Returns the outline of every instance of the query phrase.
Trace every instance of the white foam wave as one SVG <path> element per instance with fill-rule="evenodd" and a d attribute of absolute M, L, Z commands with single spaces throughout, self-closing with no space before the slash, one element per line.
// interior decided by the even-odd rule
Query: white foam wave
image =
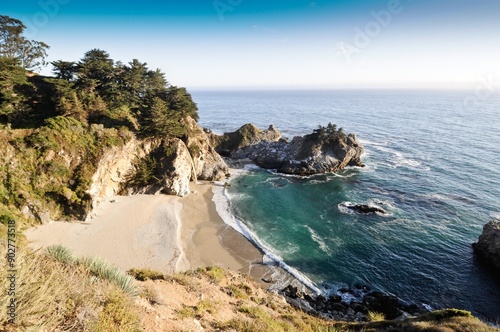
<path fill-rule="evenodd" d="M 500 212 L 492 212 L 491 214 L 490 212 L 490 216 L 492 219 L 499 220 L 500 220 Z"/>
<path fill-rule="evenodd" d="M 429 311 L 433 311 L 433 308 L 429 305 L 425 303 L 422 303 L 422 306 Z"/>
<path fill-rule="evenodd" d="M 447 197 L 439 194 L 425 194 L 424 197 L 436 200 L 446 201 L 451 200 Z"/>
<path fill-rule="evenodd" d="M 326 244 L 316 232 L 310 227 L 306 225 L 303 226 L 309 231 L 309 232 L 313 241 L 317 243 L 322 251 L 327 254 L 331 254 L 331 252 L 327 245 Z"/>
<path fill-rule="evenodd" d="M 218 213 L 225 223 L 247 238 L 261 249 L 265 254 L 264 259 L 268 262 L 273 262 L 269 265 L 274 265 L 278 266 L 292 275 L 303 284 L 312 291 L 317 294 L 322 293 L 309 278 L 296 269 L 286 264 L 280 256 L 274 252 L 265 244 L 240 220 L 236 218 L 230 211 L 230 199 L 224 187 L 220 186 L 213 186 L 212 190 L 214 194 L 213 199 Z"/>
<path fill-rule="evenodd" d="M 419 161 L 411 158 L 406 157 L 403 153 L 383 146 L 375 146 L 375 149 L 392 155 L 392 158 L 389 160 L 390 164 L 381 163 L 381 164 L 392 168 L 405 167 L 415 168 L 424 171 L 430 171 L 430 167 L 422 164 L 423 163 Z"/>
<path fill-rule="evenodd" d="M 358 139 L 358 141 L 364 145 L 382 146 L 386 146 L 388 145 L 388 141 L 377 142 L 368 140 L 366 139 Z"/>
<path fill-rule="evenodd" d="M 355 212 L 353 210 L 348 207 L 353 206 L 354 206 L 354 203 L 350 202 L 343 202 L 338 204 L 338 208 L 341 213 L 348 214 L 355 214 Z"/>
<path fill-rule="evenodd" d="M 287 178 L 307 179 L 309 179 L 319 176 L 321 176 L 317 174 L 305 176 L 306 175 L 301 175 L 291 174 L 281 173 L 276 170 L 268 170 L 268 172 L 273 173 L 271 174 Z"/>
<path fill-rule="evenodd" d="M 368 199 L 369 205 L 382 206 L 393 208 L 393 209 L 396 208 L 396 207 L 393 201 L 385 200 L 387 199 Z"/>
<path fill-rule="evenodd" d="M 262 169 L 262 168 L 254 164 L 246 164 L 243 169 L 247 171 L 255 170 L 259 170 Z"/>

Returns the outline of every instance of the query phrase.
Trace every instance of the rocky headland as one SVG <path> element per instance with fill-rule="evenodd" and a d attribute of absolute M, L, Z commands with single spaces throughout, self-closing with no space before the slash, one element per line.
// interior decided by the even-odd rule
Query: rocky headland
<path fill-rule="evenodd" d="M 295 137 L 290 141 L 282 137 L 281 133 L 272 125 L 266 130 L 261 130 L 251 124 L 246 124 L 236 131 L 219 136 L 213 137 L 218 152 L 222 155 L 235 160 L 249 159 L 260 167 L 268 169 L 276 169 L 278 172 L 304 176 L 338 171 L 348 166 L 364 166 L 361 161 L 361 156 L 364 151 L 362 146 L 357 140 L 355 134 L 345 134 L 341 128 L 337 129 L 335 125 L 330 124 L 326 127 L 320 127 L 308 135 Z"/>
<path fill-rule="evenodd" d="M 500 272 L 500 221 L 491 221 L 483 227 L 483 231 L 478 240 L 478 242 L 473 244 L 473 248 L 480 259 L 490 266 Z"/>

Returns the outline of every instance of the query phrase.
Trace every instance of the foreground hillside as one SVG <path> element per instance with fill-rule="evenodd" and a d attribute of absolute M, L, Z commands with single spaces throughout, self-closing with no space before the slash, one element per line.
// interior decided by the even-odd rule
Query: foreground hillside
<path fill-rule="evenodd" d="M 24 251 L 18 253 L 19 264 L 17 294 L 18 301 L 16 325 L 8 324 L 8 307 L 3 305 L 0 311 L 0 330 L 5 331 L 212 331 L 462 331 L 499 331 L 475 319 L 469 312 L 457 310 L 443 310 L 417 317 L 410 317 L 403 320 L 386 321 L 374 312 L 368 316 L 374 321 L 363 323 L 350 323 L 326 321 L 302 312 L 290 306 L 281 295 L 266 292 L 247 276 L 215 267 L 202 268 L 195 271 L 165 276 L 151 270 L 131 270 L 127 276 L 100 259 L 75 259 L 70 251 L 62 247 L 50 247 L 46 252 L 35 254 Z M 5 292 L 0 295 L 0 302 L 7 303 L 8 298 Z M 2 269 L 1 280 L 7 280 L 7 271 Z M 5 246 L 1 246 L 2 257 L 5 253 Z"/>

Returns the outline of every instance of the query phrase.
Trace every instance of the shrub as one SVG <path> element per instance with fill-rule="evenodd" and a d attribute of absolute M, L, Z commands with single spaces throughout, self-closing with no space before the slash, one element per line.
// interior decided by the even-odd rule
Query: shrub
<path fill-rule="evenodd" d="M 131 332 L 140 331 L 139 318 L 132 308 L 130 302 L 123 293 L 117 292 L 111 292 L 104 302 L 102 311 L 99 313 L 98 320 L 92 327 L 92 330 L 98 332 Z"/>
<path fill-rule="evenodd" d="M 252 292 L 251 288 L 247 285 L 240 283 L 241 284 L 234 285 L 232 284 L 226 287 L 225 290 L 227 294 L 238 299 L 247 299 L 248 297 Z"/>
<path fill-rule="evenodd" d="M 134 268 L 129 270 L 126 272 L 137 280 L 141 281 L 152 280 L 164 279 L 164 275 L 160 272 L 148 269 L 136 269 Z"/>
<path fill-rule="evenodd" d="M 471 312 L 465 310 L 455 309 L 445 309 L 441 310 L 437 310 L 430 313 L 421 317 L 422 320 L 442 320 L 457 317 L 473 318 L 474 317 Z"/>
<path fill-rule="evenodd" d="M 223 268 L 222 268 L 214 266 L 210 267 L 207 267 L 204 272 L 207 276 L 209 276 L 212 281 L 216 283 L 220 283 L 224 278 L 225 273 L 224 272 Z"/>

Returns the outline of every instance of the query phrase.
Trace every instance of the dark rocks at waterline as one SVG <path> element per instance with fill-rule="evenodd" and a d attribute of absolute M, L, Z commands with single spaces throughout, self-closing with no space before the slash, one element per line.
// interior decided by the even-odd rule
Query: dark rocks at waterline
<path fill-rule="evenodd" d="M 272 126 L 266 130 L 261 130 L 250 124 L 246 124 L 236 131 L 231 133 L 226 133 L 221 136 L 213 135 L 212 140 L 216 146 L 216 150 L 222 155 L 237 160 L 250 160 L 260 167 L 268 169 L 275 169 L 281 173 L 300 175 L 309 175 L 336 172 L 348 166 L 364 166 L 360 158 L 364 151 L 363 147 L 357 140 L 354 134 L 345 134 L 332 125 L 321 130 L 319 129 L 308 135 L 295 137 L 289 142 Z"/>
<path fill-rule="evenodd" d="M 478 242 L 473 244 L 473 247 L 477 256 L 486 264 L 496 270 L 500 272 L 500 221 L 491 221 L 483 227 L 483 231 L 479 238 Z"/>
<path fill-rule="evenodd" d="M 360 214 L 371 214 L 376 213 L 383 214 L 387 214 L 387 212 L 383 209 L 375 205 L 363 204 L 362 204 L 340 203 L 339 206 Z"/>
<path fill-rule="evenodd" d="M 366 315 L 370 312 L 375 312 L 382 313 L 386 319 L 395 319 L 407 315 L 417 315 L 429 312 L 425 307 L 414 304 L 408 304 L 392 294 L 388 294 L 376 291 L 368 291 L 367 286 L 360 289 L 344 290 L 344 294 L 348 293 L 353 299 L 348 303 L 344 301 L 340 295 L 332 295 L 326 298 L 322 295 L 316 296 L 309 294 L 300 292 L 297 287 L 289 285 L 280 292 L 291 305 L 311 313 L 314 313 L 324 318 L 329 319 L 360 322 L 366 320 Z"/>

